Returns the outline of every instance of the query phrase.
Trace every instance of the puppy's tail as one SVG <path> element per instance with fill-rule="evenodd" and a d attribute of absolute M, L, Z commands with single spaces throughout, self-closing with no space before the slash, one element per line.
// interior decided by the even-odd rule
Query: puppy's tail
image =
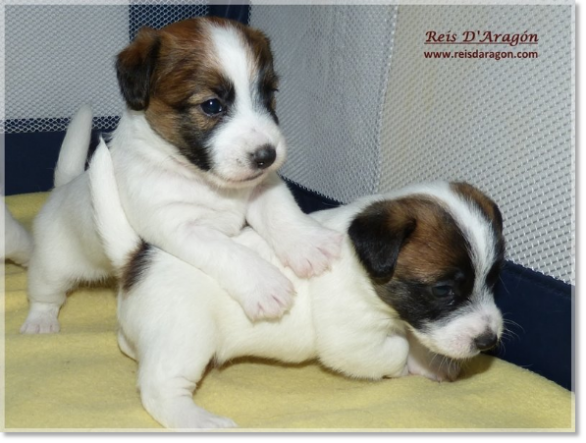
<path fill-rule="evenodd" d="M 89 169 L 89 178 L 94 220 L 105 249 L 106 254 L 111 261 L 117 273 L 126 265 L 130 257 L 140 246 L 142 242 L 128 221 L 121 203 L 117 187 L 111 156 L 105 141 L 100 137 L 100 141 L 91 161 Z"/>
<path fill-rule="evenodd" d="M 65 137 L 61 147 L 57 164 L 54 175 L 54 186 L 57 187 L 64 185 L 83 173 L 85 166 L 91 138 L 92 122 L 93 117 L 91 107 L 85 103 L 76 113 L 73 117 L 67 129 Z"/>

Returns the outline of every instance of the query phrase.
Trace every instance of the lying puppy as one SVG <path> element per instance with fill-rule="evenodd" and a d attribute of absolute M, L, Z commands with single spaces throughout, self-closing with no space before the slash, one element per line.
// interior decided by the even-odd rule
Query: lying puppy
<path fill-rule="evenodd" d="M 315 218 L 331 229 L 347 232 L 340 258 L 329 272 L 309 280 L 300 280 L 287 269 L 280 268 L 294 283 L 297 293 L 294 305 L 281 319 L 253 324 L 215 279 L 156 247 L 142 242 L 127 220 L 118 196 L 111 158 L 103 143 L 92 160 L 90 177 L 95 213 L 107 253 L 122 278 L 118 296 L 119 344 L 123 352 L 139 362 L 138 385 L 144 407 L 162 426 L 178 428 L 211 428 L 236 426 L 230 419 L 216 416 L 193 404 L 193 393 L 209 362 L 214 359 L 219 364 L 240 356 L 257 356 L 294 363 L 316 358 L 324 365 L 349 377 L 376 379 L 416 374 L 439 380 L 454 380 L 460 370 L 456 360 L 469 358 L 496 345 L 502 333 L 502 317 L 493 300 L 493 287 L 498 278 L 504 251 L 501 216 L 496 205 L 476 188 L 463 183 L 439 183 L 408 188 L 392 194 L 368 197 L 346 206 L 316 213 Z M 279 267 L 279 261 L 272 249 L 254 230 L 246 228 L 234 240 Z"/>
<path fill-rule="evenodd" d="M 121 199 L 130 223 L 142 238 L 213 277 L 241 304 L 247 316 L 253 320 L 278 317 L 290 307 L 294 290 L 292 284 L 275 266 L 232 240 L 247 223 L 271 245 L 281 264 L 291 268 L 298 277 L 308 277 L 321 274 L 339 254 L 342 236 L 321 226 L 300 210 L 285 184 L 275 172 L 285 161 L 286 145 L 278 124 L 275 108 L 276 75 L 268 39 L 261 32 L 231 21 L 217 18 L 197 18 L 174 23 L 158 31 L 144 27 L 132 43 L 117 56 L 117 73 L 120 87 L 128 107 L 110 141 Z M 84 166 L 91 133 L 91 110 L 85 106 L 73 119 L 64 142 L 55 174 L 55 189 L 35 222 L 35 249 L 29 272 L 30 311 L 21 331 L 27 333 L 59 331 L 57 315 L 68 291 L 80 280 L 99 280 L 111 274 L 112 269 L 97 236 L 92 218 Z"/>

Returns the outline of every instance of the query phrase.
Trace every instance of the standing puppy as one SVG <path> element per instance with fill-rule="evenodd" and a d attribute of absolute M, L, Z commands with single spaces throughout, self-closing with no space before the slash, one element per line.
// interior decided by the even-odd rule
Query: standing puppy
<path fill-rule="evenodd" d="M 145 244 L 141 262 L 132 259 L 132 251 L 142 242 L 128 222 L 119 199 L 111 160 L 107 148 L 103 144 L 95 155 L 90 172 L 95 212 L 107 253 L 122 278 L 118 296 L 119 344 L 122 351 L 139 362 L 138 384 L 144 408 L 164 426 L 179 428 L 214 428 L 235 426 L 230 419 L 219 417 L 194 404 L 193 394 L 209 362 L 222 363 L 241 356 L 257 356 L 293 363 L 316 358 L 324 365 L 349 377 L 373 379 L 418 374 L 437 380 L 455 380 L 459 370 L 457 360 L 469 358 L 496 345 L 502 333 L 502 317 L 493 300 L 493 291 L 503 259 L 504 247 L 500 214 L 495 204 L 473 186 L 460 183 L 415 186 L 391 194 L 368 197 L 346 206 L 316 213 L 315 217 L 327 227 L 347 233 L 340 256 L 329 272 L 309 280 L 298 279 L 289 269 L 281 268 L 295 285 L 297 295 L 291 310 L 278 320 L 253 324 L 215 279 L 154 246 Z M 276 266 L 281 266 L 273 250 L 253 229 L 245 228 L 233 241 L 258 253 Z M 141 272 L 138 278 L 129 277 L 138 266 Z"/>
<path fill-rule="evenodd" d="M 276 115 L 274 94 L 277 84 L 269 42 L 261 32 L 231 21 L 215 18 L 197 18 L 174 23 L 158 31 L 144 27 L 132 43 L 118 55 L 116 68 L 120 87 L 128 108 L 111 138 L 110 145 L 122 202 L 130 223 L 142 239 L 214 277 L 240 304 L 250 319 L 275 318 L 288 309 L 292 301 L 293 289 L 290 281 L 274 266 L 232 240 L 247 223 L 271 245 L 282 263 L 304 278 L 322 274 L 339 254 L 341 235 L 325 228 L 301 212 L 285 184 L 275 172 L 285 161 L 286 146 Z M 85 154 L 91 128 L 87 109 L 82 109 L 72 122 L 62 151 L 56 175 L 64 185 L 56 189 L 39 217 L 35 231 L 38 246 L 29 271 L 30 313 L 22 328 L 23 332 L 53 332 L 59 329 L 57 314 L 67 291 L 79 280 L 95 280 L 110 274 L 111 268 L 96 235 L 89 205 L 87 179 L 79 153 L 72 153 L 74 144 Z M 130 280 L 138 278 L 146 250 L 145 243 L 137 246 L 132 261 Z"/>

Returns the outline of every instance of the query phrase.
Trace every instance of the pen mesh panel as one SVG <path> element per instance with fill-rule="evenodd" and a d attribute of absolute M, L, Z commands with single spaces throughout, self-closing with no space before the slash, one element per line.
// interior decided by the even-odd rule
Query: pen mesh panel
<path fill-rule="evenodd" d="M 24 132 L 48 132 L 64 130 L 71 116 L 82 103 L 90 102 L 94 110 L 94 126 L 100 129 L 114 126 L 124 106 L 119 91 L 114 68 L 115 55 L 127 45 L 138 28 L 145 24 L 157 28 L 178 20 L 208 13 L 206 3 L 201 1 L 186 5 L 169 5 L 167 1 L 139 1 L 135 0 L 126 5 L 93 5 L 89 2 L 70 5 L 9 5 L 5 7 L 5 131 L 9 133 Z"/>
<path fill-rule="evenodd" d="M 572 89 L 573 50 L 571 30 L 572 6 L 501 6 L 466 7 L 442 6 L 400 7 L 383 119 L 381 142 L 382 166 L 380 190 L 386 191 L 409 183 L 436 179 L 465 180 L 483 189 L 497 201 L 504 217 L 509 260 L 574 284 L 572 252 L 574 187 Z M 425 31 L 459 32 L 472 28 L 497 32 L 538 34 L 538 45 L 506 45 L 425 45 Z M 537 51 L 537 59 L 425 59 L 423 51 L 464 51 Z"/>
<path fill-rule="evenodd" d="M 335 6 L 252 6 L 250 22 L 270 35 L 282 79 L 277 108 L 291 152 L 282 174 L 307 188 L 345 203 L 364 194 L 393 189 L 409 183 L 439 179 L 465 180 L 480 187 L 498 202 L 504 216 L 509 260 L 573 284 L 573 221 L 574 183 L 572 89 L 573 46 L 572 41 L 573 6 Z M 535 46 L 425 45 L 426 32 L 460 33 L 471 28 L 503 33 L 537 33 L 540 41 Z M 485 59 L 425 59 L 423 50 L 464 51 L 538 51 L 538 59 L 497 60 Z"/>
<path fill-rule="evenodd" d="M 277 95 L 277 111 L 288 142 L 288 159 L 282 170 L 284 176 L 308 188 L 344 202 L 350 201 L 356 197 L 376 191 L 379 178 L 381 108 L 387 79 L 389 56 L 392 50 L 396 8 L 385 6 L 263 6 L 253 5 L 251 9 L 251 25 L 265 30 L 271 40 L 276 58 L 276 68 L 281 77 L 280 91 Z"/>

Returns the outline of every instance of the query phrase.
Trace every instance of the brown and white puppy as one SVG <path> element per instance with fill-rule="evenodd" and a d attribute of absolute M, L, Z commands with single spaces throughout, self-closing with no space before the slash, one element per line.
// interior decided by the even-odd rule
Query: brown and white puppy
<path fill-rule="evenodd" d="M 144 240 L 212 276 L 239 302 L 248 317 L 254 320 L 279 317 L 292 304 L 293 286 L 278 268 L 231 239 L 248 224 L 271 245 L 282 264 L 292 269 L 297 277 L 307 278 L 324 272 L 339 253 L 342 235 L 324 228 L 302 212 L 276 171 L 285 161 L 286 145 L 278 125 L 274 95 L 277 83 L 269 41 L 261 32 L 232 21 L 216 18 L 197 18 L 174 23 L 160 30 L 143 28 L 132 43 L 118 55 L 116 66 L 121 91 L 128 108 L 111 137 L 110 145 L 122 202 L 131 225 Z M 74 118 L 68 130 L 55 175 L 56 188 L 35 223 L 35 249 L 29 272 L 30 313 L 22 328 L 23 333 L 59 331 L 57 314 L 65 299 L 65 293 L 81 280 L 99 280 L 113 271 L 98 238 L 92 217 L 86 175 L 83 170 L 91 128 L 91 111 L 83 107 Z"/>
<path fill-rule="evenodd" d="M 142 241 L 127 220 L 118 196 L 112 162 L 104 144 L 95 155 L 91 168 L 92 199 L 107 253 L 123 278 L 118 297 L 119 344 L 123 352 L 139 361 L 138 385 L 144 407 L 162 425 L 177 428 L 211 428 L 236 426 L 232 420 L 215 415 L 193 404 L 193 393 L 211 359 L 219 364 L 241 356 L 256 356 L 288 362 L 297 362 L 317 358 L 324 365 L 349 377 L 373 379 L 418 374 L 437 380 L 454 380 L 459 372 L 458 360 L 470 358 L 495 345 L 502 334 L 503 319 L 493 300 L 493 288 L 503 261 L 504 247 L 501 216 L 495 204 L 477 189 L 463 183 L 419 185 L 389 194 L 368 197 L 346 206 L 315 213 L 315 219 L 332 229 L 346 233 L 340 259 L 333 264 L 330 272 L 308 280 L 299 279 L 289 270 L 281 266 L 271 247 L 252 229 L 246 228 L 234 240 L 280 268 L 293 281 L 297 294 L 291 310 L 278 320 L 252 323 L 217 280 L 154 246 L 144 244 L 141 262 L 129 258 Z M 128 279 L 135 268 L 140 268 L 140 277 Z"/>

